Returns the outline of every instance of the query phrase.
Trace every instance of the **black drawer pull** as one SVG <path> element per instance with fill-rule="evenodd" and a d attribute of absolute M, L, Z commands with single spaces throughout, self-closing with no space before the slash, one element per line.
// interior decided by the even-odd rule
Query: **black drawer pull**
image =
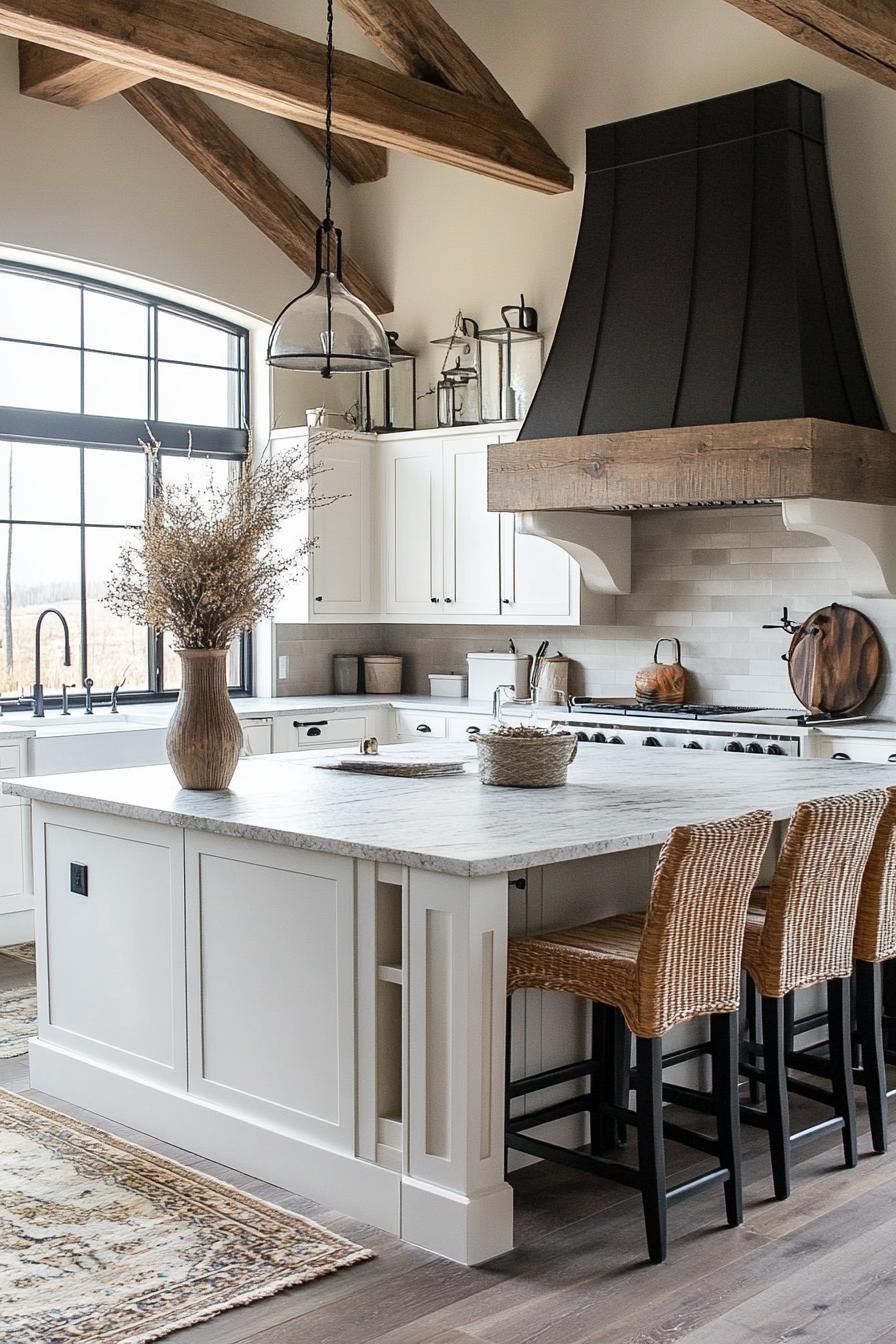
<path fill-rule="evenodd" d="M 307 729 L 307 737 L 316 737 L 321 735 L 321 728 L 314 726 Z"/>
<path fill-rule="evenodd" d="M 293 721 L 293 728 L 307 728 L 328 726 L 328 721 L 324 720 L 322 721 Z"/>
<path fill-rule="evenodd" d="M 847 753 L 841 752 L 836 752 L 838 753 L 833 753 L 832 758 L 834 760 L 851 760 L 851 757 Z"/>
<path fill-rule="evenodd" d="M 418 724 L 416 730 L 417 732 L 424 733 L 431 733 L 432 730 L 430 725 L 424 724 Z"/>
<path fill-rule="evenodd" d="M 480 726 L 476 725 L 472 725 L 467 727 L 467 733 L 470 735 L 480 734 L 482 730 Z"/>

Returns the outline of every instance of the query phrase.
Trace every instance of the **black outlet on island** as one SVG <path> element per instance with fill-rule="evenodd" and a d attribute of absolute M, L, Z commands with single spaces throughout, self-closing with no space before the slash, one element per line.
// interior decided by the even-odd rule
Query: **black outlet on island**
<path fill-rule="evenodd" d="M 86 863 L 70 863 L 70 890 L 72 894 L 88 897 L 88 872 Z"/>

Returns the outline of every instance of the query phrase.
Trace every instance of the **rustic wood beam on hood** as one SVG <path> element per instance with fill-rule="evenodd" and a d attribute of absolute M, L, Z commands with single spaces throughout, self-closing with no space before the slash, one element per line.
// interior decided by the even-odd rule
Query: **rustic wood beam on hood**
<path fill-rule="evenodd" d="M 890 0 L 727 0 L 739 9 L 771 26 L 783 34 L 855 71 L 891 88 L 896 88 L 896 10 Z"/>
<path fill-rule="evenodd" d="M 67 52 L 21 40 L 19 44 L 19 87 L 22 94 L 69 107 L 79 109 L 144 82 L 139 74 Z M 387 176 L 387 152 L 381 147 L 346 137 L 333 136 L 333 164 L 350 185 L 375 181 Z M 324 132 L 319 128 L 292 122 L 298 133 L 320 153 L 324 153 Z"/>
<path fill-rule="evenodd" d="M 188 89 L 158 81 L 148 81 L 123 92 L 122 97 L 302 270 L 313 275 L 315 263 L 315 235 L 319 221 L 313 211 L 295 195 L 232 131 L 200 97 Z M 347 287 L 379 315 L 392 311 L 392 302 L 350 257 L 343 255 L 343 273 Z"/>
<path fill-rule="evenodd" d="M 0 0 L 1 32 L 203 92 L 212 94 L 318 128 L 324 124 L 326 47 L 309 39 L 228 10 L 223 24 L 221 8 L 205 0 Z M 552 194 L 572 189 L 572 175 L 529 124 L 510 118 L 497 105 L 401 74 L 359 57 L 336 53 L 334 131 L 386 147 L 400 149 L 505 182 Z"/>

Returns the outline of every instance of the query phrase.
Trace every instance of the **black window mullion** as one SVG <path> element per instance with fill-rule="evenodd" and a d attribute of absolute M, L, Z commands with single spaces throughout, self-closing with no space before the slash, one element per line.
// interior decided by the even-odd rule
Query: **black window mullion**
<path fill-rule="evenodd" d="M 81 584 L 80 603 L 81 651 L 81 682 L 85 681 L 88 675 L 87 595 L 86 532 L 86 491 L 85 450 L 82 445 L 79 450 L 80 462 L 80 580 Z"/>

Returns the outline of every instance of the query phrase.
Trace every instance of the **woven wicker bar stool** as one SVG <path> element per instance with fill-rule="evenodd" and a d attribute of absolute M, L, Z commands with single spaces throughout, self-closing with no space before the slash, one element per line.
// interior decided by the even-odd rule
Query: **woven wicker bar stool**
<path fill-rule="evenodd" d="M 724 1181 L 727 1221 L 732 1226 L 742 1222 L 737 1068 L 741 946 L 749 899 L 771 831 L 771 813 L 759 810 L 736 819 L 673 829 L 660 852 L 646 913 L 624 914 L 566 930 L 510 940 L 508 968 L 508 1052 L 506 1146 L 626 1184 L 641 1191 L 650 1259 L 657 1264 L 667 1257 L 667 1203 L 716 1181 Z M 581 997 L 593 1003 L 592 1059 L 510 1082 L 511 1007 L 513 991 L 523 988 L 551 990 Z M 710 1107 L 717 1119 L 717 1140 L 662 1120 L 662 1037 L 674 1025 L 710 1015 L 713 1091 Z M 621 1089 L 601 1089 L 607 1062 L 599 1057 L 606 1035 L 600 1026 L 609 1013 L 636 1036 L 635 1111 L 622 1105 Z M 706 1174 L 666 1190 L 664 1133 L 716 1158 L 719 1165 Z M 589 1154 L 534 1138 L 524 1132 L 577 1112 L 589 1113 L 591 1148 Z M 511 1119 L 511 1100 L 586 1075 L 592 1083 L 587 1094 Z M 599 1155 L 601 1117 L 637 1128 L 638 1168 Z"/>
<path fill-rule="evenodd" d="M 747 917 L 742 964 L 761 1001 L 762 1045 L 745 1041 L 740 1073 L 765 1087 L 765 1109 L 742 1105 L 741 1120 L 768 1129 L 775 1198 L 789 1197 L 791 1149 L 835 1128 L 842 1130 L 845 1165 L 854 1167 L 857 1161 L 849 983 L 853 967 L 853 945 L 861 884 L 888 795 L 882 789 L 800 803 L 793 814 L 770 886 L 756 890 Z M 791 1050 L 793 996 L 795 991 L 826 983 L 829 1058 L 821 1061 Z M 788 1091 L 833 1107 L 834 1117 L 791 1134 Z M 791 1076 L 790 1069 L 830 1079 L 830 1090 Z"/>

